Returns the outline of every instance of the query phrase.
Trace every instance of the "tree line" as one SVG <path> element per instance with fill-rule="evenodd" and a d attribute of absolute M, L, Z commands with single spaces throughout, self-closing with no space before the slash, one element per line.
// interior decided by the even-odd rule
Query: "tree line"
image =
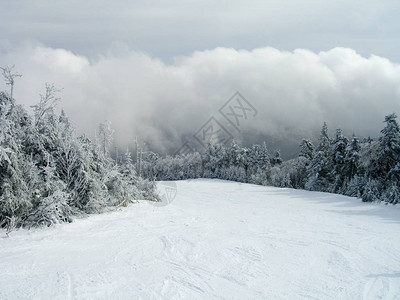
<path fill-rule="evenodd" d="M 239 146 L 234 140 L 229 146 L 217 144 L 209 144 L 204 154 L 195 152 L 184 155 L 169 156 L 162 158 L 153 152 L 144 157 L 142 174 L 147 178 L 154 178 L 158 180 L 175 180 L 197 178 L 215 178 L 255 184 L 335 193 L 358 197 L 367 202 L 374 201 L 383 201 L 388 203 L 397 204 L 400 200 L 399 184 L 400 180 L 400 130 L 394 113 L 384 117 L 386 126 L 382 129 L 380 138 L 376 141 L 366 137 L 360 141 L 354 134 L 350 139 L 344 135 L 340 129 L 336 130 L 334 137 L 329 137 L 327 123 L 323 125 L 317 145 L 313 144 L 308 138 L 302 140 L 298 157 L 283 162 L 278 151 L 271 155 L 265 143 L 261 145 L 256 144 L 248 148 Z"/>
<path fill-rule="evenodd" d="M 59 115 L 54 111 L 58 101 L 57 90 L 53 85 L 47 85 L 37 104 L 32 106 L 33 113 L 29 114 L 12 96 L 15 77 L 21 76 L 8 68 L 1 68 L 7 84 L 11 86 L 10 94 L 0 91 L 0 227 L 15 228 L 48 225 L 61 222 L 71 222 L 73 216 L 95 213 L 126 205 L 136 199 L 160 200 L 156 192 L 155 180 L 176 180 L 198 178 L 215 178 L 256 184 L 335 193 L 358 197 L 365 201 L 382 201 L 394 204 L 399 203 L 400 163 L 400 130 L 394 113 L 385 117 L 385 125 L 378 140 L 367 138 L 360 140 L 354 135 L 349 139 L 338 128 L 331 138 L 325 122 L 316 146 L 308 139 L 302 140 L 298 157 L 283 162 L 278 150 L 272 156 L 265 143 L 242 148 L 234 141 L 228 146 L 210 143 L 204 153 L 195 152 L 163 158 L 151 151 L 141 152 L 139 167 L 132 159 L 129 150 L 122 157 L 112 158 L 109 150 L 112 142 L 113 132 L 109 122 L 101 123 L 93 140 L 84 135 L 76 136 L 74 129 L 63 110 Z"/>

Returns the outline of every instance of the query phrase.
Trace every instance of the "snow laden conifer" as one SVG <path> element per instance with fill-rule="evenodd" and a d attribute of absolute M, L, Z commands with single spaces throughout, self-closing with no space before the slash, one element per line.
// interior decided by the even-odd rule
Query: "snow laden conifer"
<path fill-rule="evenodd" d="M 274 166 L 279 166 L 282 162 L 282 160 L 281 155 L 279 150 L 276 150 L 274 155 L 271 159 L 271 164 L 274 168 Z"/>
<path fill-rule="evenodd" d="M 382 135 L 379 139 L 378 166 L 376 175 L 389 180 L 396 179 L 396 176 L 391 171 L 399 164 L 400 160 L 400 129 L 398 124 L 396 120 L 397 116 L 394 113 L 385 117 L 386 127 L 381 131 Z"/>
<path fill-rule="evenodd" d="M 348 139 L 342 133 L 341 129 L 336 130 L 335 138 L 332 143 L 329 159 L 331 159 L 330 165 L 332 165 L 332 169 L 329 175 L 331 179 L 332 177 L 333 182 L 329 190 L 330 192 L 337 193 L 342 188 L 345 178 L 345 162 L 346 150 L 348 143 Z"/>
<path fill-rule="evenodd" d="M 300 156 L 304 157 L 307 161 L 311 161 L 314 157 L 315 153 L 314 145 L 312 143 L 309 139 L 303 139 L 300 145 L 300 149 L 301 148 L 299 156 Z"/>
<path fill-rule="evenodd" d="M 218 153 L 219 151 L 218 146 L 212 143 L 208 143 L 207 146 L 204 156 L 203 162 L 204 168 L 204 177 L 207 178 L 216 178 L 217 176 L 219 165 L 219 158 Z"/>
<path fill-rule="evenodd" d="M 13 222 L 18 224 L 19 220 L 26 218 L 32 207 L 32 199 L 31 190 L 35 185 L 31 176 L 29 163 L 23 154 L 27 132 L 26 127 L 30 125 L 30 119 L 20 106 L 15 105 L 14 99 L 4 93 L 0 93 L 0 149 L 1 153 L 0 158 L 0 224 L 6 219 L 13 220 Z"/>
<path fill-rule="evenodd" d="M 387 202 L 396 204 L 400 201 L 399 197 L 400 179 L 400 129 L 397 120 L 397 115 L 394 113 L 385 117 L 386 127 L 381 131 L 382 135 L 379 139 L 379 147 L 377 163 L 374 175 L 380 183 L 379 187 L 384 196 L 383 200 Z"/>
<path fill-rule="evenodd" d="M 308 179 L 307 174 L 307 169 L 315 155 L 314 146 L 309 139 L 303 139 L 299 145 L 300 149 L 299 156 L 293 159 L 284 162 L 280 165 L 279 170 L 278 180 L 276 184 L 282 187 L 289 187 L 299 189 L 304 189 Z"/>
<path fill-rule="evenodd" d="M 344 164 L 344 174 L 346 178 L 346 179 L 350 179 L 356 177 L 354 176 L 358 175 L 359 169 L 359 164 L 361 147 L 360 144 L 359 139 L 353 134 L 352 138 L 350 142 L 347 146 L 345 151 Z"/>
<path fill-rule="evenodd" d="M 33 206 L 30 213 L 24 222 L 30 226 L 34 226 L 49 225 L 62 222 L 71 222 L 71 217 L 73 214 L 73 208 L 68 203 L 70 196 L 65 183 L 60 179 L 56 170 L 55 165 L 49 155 L 46 165 L 40 168 L 41 170 L 40 174 L 41 178 L 33 197 L 32 202 Z"/>
<path fill-rule="evenodd" d="M 249 182 L 257 184 L 262 184 L 267 181 L 270 171 L 271 166 L 270 161 L 270 156 L 265 142 L 262 146 L 258 144 L 254 145 L 249 149 L 248 160 L 248 166 L 247 177 L 249 178 Z"/>
<path fill-rule="evenodd" d="M 62 222 L 70 222 L 75 215 L 84 214 L 103 211 L 109 207 L 124 205 L 136 199 L 147 197 L 151 200 L 157 200 L 154 183 L 136 177 L 134 167 L 129 163 L 123 168 L 113 161 L 108 150 L 110 143 L 112 130 L 108 123 L 102 125 L 97 140 L 93 142 L 85 136 L 75 137 L 73 127 L 63 110 L 59 115 L 54 111 L 58 100 L 57 94 L 58 90 L 52 85 L 46 85 L 45 92 L 40 98 L 39 103 L 33 106 L 33 116 L 30 116 L 22 106 L 16 105 L 13 99 L 5 93 L 0 93 L 0 223 L 2 227 L 10 227 L 10 224 L 29 227 L 47 225 Z M 130 175 L 125 171 L 129 169 Z"/>
<path fill-rule="evenodd" d="M 145 158 L 144 167 L 144 175 L 152 177 L 155 173 L 158 180 L 176 180 L 202 177 L 209 178 L 215 178 L 273 186 L 305 189 L 343 194 L 360 198 L 367 202 L 372 201 L 384 201 L 395 204 L 399 202 L 400 165 L 399 160 L 399 128 L 397 124 L 395 114 L 386 117 L 385 121 L 387 125 L 382 131 L 382 136 L 378 142 L 370 138 L 358 139 L 354 134 L 350 140 L 343 134 L 342 129 L 337 129 L 333 141 L 329 138 L 327 126 L 324 122 L 316 149 L 308 138 L 302 140 L 298 157 L 285 161 L 280 158 L 280 153 L 276 152 L 274 157 L 270 157 L 265 143 L 261 146 L 256 144 L 248 148 L 239 146 L 234 140 L 228 147 L 220 144 L 209 144 L 204 154 L 195 152 L 184 155 L 170 156 L 159 158 L 153 162 L 151 158 Z M 195 157 L 196 164 L 191 163 L 190 157 Z"/>
<path fill-rule="evenodd" d="M 329 187 L 331 179 L 330 177 L 331 167 L 330 163 L 331 161 L 329 156 L 330 152 L 330 147 L 331 143 L 330 139 L 328 135 L 328 128 L 326 122 L 324 122 L 321 132 L 318 145 L 316 149 L 315 154 L 309 165 L 307 169 L 308 176 L 308 180 L 306 184 L 306 188 L 310 190 L 327 191 Z"/>
<path fill-rule="evenodd" d="M 360 165 L 361 150 L 361 146 L 358 138 L 353 134 L 351 140 L 346 147 L 344 160 L 343 171 L 344 180 L 340 192 L 346 195 L 351 196 L 360 197 L 362 189 L 364 180 L 362 176 L 362 169 Z"/>
<path fill-rule="evenodd" d="M 231 146 L 227 149 L 228 161 L 228 166 L 226 179 L 230 180 L 243 182 L 247 182 L 247 173 L 248 163 L 247 156 L 248 150 L 239 146 L 235 140 L 233 140 L 230 145 Z"/>

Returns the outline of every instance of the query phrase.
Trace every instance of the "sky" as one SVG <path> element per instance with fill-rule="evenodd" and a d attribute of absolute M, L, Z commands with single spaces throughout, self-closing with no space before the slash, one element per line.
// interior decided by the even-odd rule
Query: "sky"
<path fill-rule="evenodd" d="M 400 111 L 400 20 L 400 7 L 396 1 L 299 1 L 291 0 L 269 1 L 101 1 L 33 1 L 2 1 L 2 21 L 0 25 L 0 66 L 15 65 L 14 70 L 24 75 L 15 82 L 14 98 L 27 107 L 37 102 L 46 82 L 61 88 L 59 106 L 64 108 L 80 133 L 94 134 L 99 123 L 109 119 L 115 131 L 115 141 L 120 148 L 132 147 L 135 136 L 149 149 L 164 153 L 172 153 L 188 140 L 193 148 L 202 144 L 198 140 L 200 134 L 210 127 L 217 128 L 245 144 L 267 141 L 272 149 L 281 149 L 285 156 L 295 155 L 302 137 L 316 137 L 325 120 L 333 136 L 336 128 L 341 127 L 347 135 L 378 136 L 385 115 Z M 227 108 L 236 106 L 229 99 L 247 104 L 249 116 L 241 115 L 240 126 L 221 109 L 228 102 Z M 237 92 L 241 93 L 241 99 L 230 98 Z M 1 81 L 0 90 L 7 90 L 5 83 Z"/>

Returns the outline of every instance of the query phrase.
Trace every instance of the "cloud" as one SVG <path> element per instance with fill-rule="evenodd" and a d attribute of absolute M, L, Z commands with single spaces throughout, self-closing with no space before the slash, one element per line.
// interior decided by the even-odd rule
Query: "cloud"
<path fill-rule="evenodd" d="M 162 152 L 176 151 L 184 139 L 192 135 L 213 115 L 231 131 L 236 138 L 254 143 L 265 137 L 281 142 L 288 140 L 298 143 L 301 137 L 308 137 L 319 131 L 324 120 L 331 129 L 341 127 L 349 134 L 377 136 L 383 125 L 382 121 L 385 115 L 400 111 L 400 66 L 384 58 L 376 56 L 364 57 L 347 48 L 335 48 L 328 51 L 316 53 L 302 48 L 289 52 L 268 47 L 255 49 L 251 51 L 226 48 L 216 48 L 212 50 L 195 52 L 190 55 L 177 58 L 170 64 L 146 54 L 117 45 L 106 55 L 90 59 L 63 49 L 55 49 L 31 42 L 18 47 L 3 49 L 0 66 L 16 64 L 16 70 L 24 76 L 16 81 L 14 94 L 18 102 L 28 106 L 37 102 L 45 82 L 53 83 L 61 89 L 62 105 L 79 130 L 92 136 L 98 124 L 106 119 L 111 121 L 117 133 L 116 140 L 121 147 L 132 146 L 135 135 L 148 143 L 149 147 Z M 229 126 L 218 110 L 238 90 L 258 111 L 258 115 L 242 125 L 240 133 Z M 2 82 L 0 88 L 8 89 Z"/>
<path fill-rule="evenodd" d="M 111 43 L 117 41 L 127 43 L 131 48 L 145 51 L 163 59 L 169 59 L 175 55 L 189 54 L 196 50 L 212 49 L 218 46 L 231 47 L 238 49 L 253 49 L 267 44 L 281 49 L 292 50 L 299 47 L 319 51 L 337 46 L 345 46 L 355 49 L 360 53 L 368 56 L 372 53 L 400 61 L 398 31 L 399 31 L 398 2 L 394 0 L 376 1 L 369 0 L 337 1 L 310 0 L 306 1 L 290 0 L 251 1 L 235 0 L 214 1 L 210 0 L 195 1 L 189 0 L 183 2 L 178 0 L 162 1 L 93 0 L 85 1 L 72 0 L 66 1 L 36 0 L 34 1 L 3 1 L 2 8 L 1 39 L 13 42 L 19 42 L 26 39 L 36 40 L 54 48 L 70 49 L 79 54 L 90 55 L 105 51 Z"/>

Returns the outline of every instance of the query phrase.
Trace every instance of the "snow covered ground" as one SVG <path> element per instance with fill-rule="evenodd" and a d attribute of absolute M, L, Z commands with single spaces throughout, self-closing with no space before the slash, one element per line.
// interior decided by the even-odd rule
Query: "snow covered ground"
<path fill-rule="evenodd" d="M 202 179 L 177 182 L 176 199 L 168 206 L 154 206 L 145 201 L 116 212 L 93 216 L 50 228 L 12 232 L 10 238 L 5 238 L 5 231 L 0 231 L 0 299 L 263 299 L 400 299 L 400 211 L 397 207 L 363 203 L 357 199 L 329 194 Z M 160 182 L 160 188 L 166 187 Z"/>

